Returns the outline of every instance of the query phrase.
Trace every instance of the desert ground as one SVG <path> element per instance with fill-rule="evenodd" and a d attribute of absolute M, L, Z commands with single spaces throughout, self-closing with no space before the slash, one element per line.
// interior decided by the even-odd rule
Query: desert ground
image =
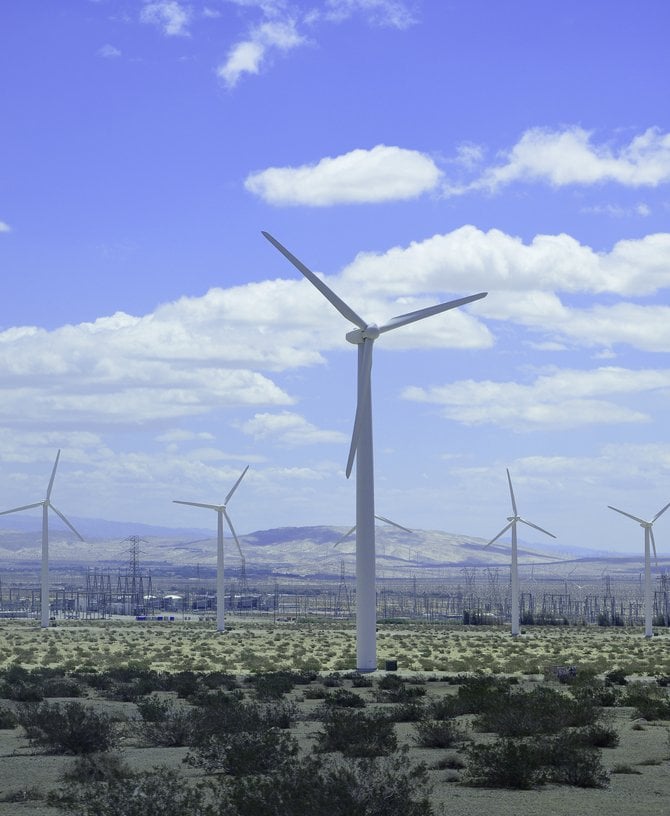
<path fill-rule="evenodd" d="M 165 673 L 194 672 L 222 672 L 235 676 L 245 696 L 252 700 L 254 692 L 248 678 L 277 671 L 299 671 L 312 679 L 289 690 L 283 698 L 295 704 L 299 713 L 290 730 L 304 754 L 312 753 L 320 723 L 315 712 L 335 686 L 361 696 L 368 710 L 390 711 L 393 704 L 383 698 L 379 683 L 392 674 L 408 689 L 425 689 L 417 700 L 424 707 L 458 694 L 459 679 L 476 673 L 510 679 L 524 692 L 545 686 L 567 694 L 568 688 L 557 681 L 552 669 L 571 666 L 597 683 L 614 671 L 629 684 L 618 688 L 619 703 L 604 709 L 605 720 L 618 736 L 617 746 L 599 750 L 609 780 L 603 788 L 584 788 L 551 783 L 525 791 L 465 785 L 466 773 L 457 761 L 452 769 L 448 757 L 463 755 L 464 748 L 427 748 L 417 744 L 415 722 L 399 720 L 393 723 L 399 746 L 407 745 L 408 761 L 426 763 L 432 789 L 430 796 L 436 815 L 473 816 L 485 810 L 500 816 L 577 816 L 602 813 L 611 816 L 660 816 L 670 808 L 670 719 L 647 719 L 625 701 L 626 689 L 638 684 L 652 685 L 667 702 L 666 678 L 670 673 L 670 632 L 660 629 L 652 640 L 645 640 L 640 630 L 584 627 L 528 627 L 519 638 L 512 639 L 506 628 L 449 626 L 397 623 L 378 626 L 379 670 L 368 677 L 373 685 L 359 687 L 355 680 L 355 632 L 352 622 L 271 622 L 250 618 L 232 619 L 227 632 L 218 634 L 210 623 L 110 621 L 66 622 L 44 631 L 31 621 L 0 622 L 0 672 L 17 665 L 27 669 L 63 669 L 68 673 L 102 672 L 127 668 Z M 54 816 L 65 811 L 45 804 L 47 793 L 58 789 L 74 757 L 46 751 L 28 740 L 25 729 L 18 726 L 0 730 L 0 816 Z M 110 715 L 123 733 L 119 751 L 132 770 L 148 770 L 165 765 L 190 778 L 199 778 L 205 771 L 183 764 L 190 748 L 153 745 L 137 736 L 136 724 L 141 721 L 137 699 L 123 700 L 88 688 L 78 702 Z M 473 730 L 473 717 L 466 714 L 456 718 L 470 738 L 485 743 L 493 736 Z M 173 705 L 190 707 L 175 691 L 160 691 L 157 696 Z M 2 698 L 0 706 L 15 711 L 21 703 Z M 386 671 L 386 661 L 397 661 L 397 672 Z M 65 697 L 49 699 L 49 703 L 68 703 Z"/>

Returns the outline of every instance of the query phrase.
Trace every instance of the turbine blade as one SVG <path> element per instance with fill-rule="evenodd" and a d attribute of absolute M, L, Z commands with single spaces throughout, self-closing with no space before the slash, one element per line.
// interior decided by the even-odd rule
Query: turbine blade
<path fill-rule="evenodd" d="M 608 504 L 608 508 L 613 510 L 636 521 L 641 524 L 645 524 L 644 520 L 624 511 L 609 505 Z"/>
<path fill-rule="evenodd" d="M 85 540 L 83 537 L 69 521 L 53 504 L 49 503 L 48 507 L 49 506 L 60 518 L 77 536 L 83 543 Z"/>
<path fill-rule="evenodd" d="M 649 530 L 651 543 L 652 545 L 654 556 L 656 566 L 658 569 L 658 560 L 656 547 L 655 540 L 653 533 L 653 530 L 650 526 Z"/>
<path fill-rule="evenodd" d="M 48 486 L 46 496 L 46 500 L 49 501 L 52 490 L 55 477 L 56 471 L 58 464 L 61 451 L 60 448 L 57 453 L 56 459 L 53 468 Z"/>
<path fill-rule="evenodd" d="M 373 339 L 364 338 L 362 346 L 362 355 L 359 370 L 359 380 L 358 399 L 349 453 L 346 468 L 346 477 L 349 478 L 352 470 L 364 417 L 368 409 L 370 400 L 371 378 Z"/>
<path fill-rule="evenodd" d="M 344 317 L 362 329 L 365 329 L 367 325 L 365 321 L 338 296 L 318 277 L 270 234 L 262 230 L 263 236 L 271 243 L 304 275 Z"/>
<path fill-rule="evenodd" d="M 518 520 L 531 527 L 548 535 L 553 538 L 557 538 L 555 535 L 535 524 L 521 517 L 518 517 Z"/>
<path fill-rule="evenodd" d="M 224 500 L 224 506 L 226 506 L 249 468 L 249 466 L 247 465 L 240 476 L 226 496 Z"/>
<path fill-rule="evenodd" d="M 669 507 L 670 509 L 670 503 L 668 503 L 653 517 L 652 522 L 653 524 Z"/>
<path fill-rule="evenodd" d="M 511 528 L 515 521 L 510 521 L 500 532 L 485 545 L 485 548 L 489 547 L 492 544 Z"/>
<path fill-rule="evenodd" d="M 518 515 L 518 512 L 516 503 L 510 474 L 508 469 L 506 469 L 507 476 L 509 487 L 513 512 L 515 516 Z"/>
<path fill-rule="evenodd" d="M 383 333 L 399 327 L 445 311 L 452 309 L 483 298 L 489 293 L 483 292 L 436 305 L 391 318 L 389 321 L 379 328 L 379 332 Z"/>
<path fill-rule="evenodd" d="M 349 529 L 346 533 L 337 540 L 333 546 L 337 546 L 349 537 L 356 529 L 356 525 L 355 525 Z"/>
<path fill-rule="evenodd" d="M 0 512 L 0 515 L 3 515 L 21 511 L 38 507 L 42 506 L 44 503 L 43 501 L 35 503 L 15 508 L 3 511 Z"/>
<path fill-rule="evenodd" d="M 223 514 L 228 524 L 230 530 L 237 546 L 240 556 L 244 558 L 239 540 L 231 520 L 228 514 L 224 508 L 223 510 Z"/>
<path fill-rule="evenodd" d="M 192 506 L 210 509 L 220 512 L 222 508 L 220 505 L 209 504 L 194 502 L 185 501 L 177 500 L 173 500 L 173 503 L 177 503 Z"/>
<path fill-rule="evenodd" d="M 386 523 L 406 532 L 414 534 L 414 531 L 399 524 L 386 517 L 379 515 L 375 515 L 375 518 Z"/>

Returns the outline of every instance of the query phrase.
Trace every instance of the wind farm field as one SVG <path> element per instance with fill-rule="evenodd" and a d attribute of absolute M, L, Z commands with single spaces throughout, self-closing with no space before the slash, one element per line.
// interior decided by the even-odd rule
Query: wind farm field
<path fill-rule="evenodd" d="M 213 622 L 136 622 L 130 618 L 64 622 L 45 630 L 30 621 L 3 621 L 0 625 L 0 669 L 15 662 L 27 668 L 41 667 L 62 668 L 68 671 L 86 668 L 102 671 L 132 665 L 168 672 L 188 671 L 244 673 L 288 670 L 349 671 L 355 669 L 355 627 L 352 621 L 330 621 L 320 618 L 274 623 L 266 618 L 239 616 L 233 618 L 225 633 L 216 633 Z M 508 627 L 433 624 L 409 621 L 400 623 L 379 623 L 377 634 L 378 668 L 383 669 L 387 660 L 397 661 L 399 672 L 483 672 L 535 675 L 552 665 L 574 665 L 600 673 L 620 668 L 627 675 L 656 676 L 670 673 L 670 631 L 662 627 L 653 639 L 644 639 L 640 627 L 526 627 L 519 638 L 510 638 Z"/>
<path fill-rule="evenodd" d="M 379 623 L 377 631 L 378 670 L 368 675 L 355 672 L 355 629 L 352 621 L 316 620 L 276 621 L 250 616 L 230 618 L 226 632 L 216 632 L 213 622 L 139 622 L 129 619 L 60 622 L 45 631 L 35 621 L 7 620 L 0 622 L 0 793 L 0 816 L 55 816 L 59 814 L 139 814 L 133 792 L 144 791 L 144 813 L 162 809 L 161 795 L 176 797 L 173 804 L 183 816 L 242 816 L 256 812 L 245 803 L 244 784 L 290 777 L 290 768 L 319 774 L 364 765 L 368 779 L 352 776 L 347 785 L 376 797 L 373 809 L 352 812 L 411 816 L 473 816 L 487 809 L 501 816 L 566 815 L 597 813 L 658 816 L 670 796 L 670 633 L 661 627 L 647 640 L 639 627 L 524 627 L 520 636 L 512 639 L 508 627 L 447 625 L 411 621 Z M 35 711 L 64 711 L 70 706 L 102 718 L 96 732 L 115 734 L 98 754 L 45 739 Z M 380 732 L 366 734 L 361 754 L 341 737 L 364 720 Z M 242 741 L 253 748 L 246 753 L 232 735 L 240 725 L 231 713 L 262 716 L 262 726 L 245 724 Z M 553 756 L 552 765 L 519 774 L 525 751 Z M 207 731 L 220 719 L 226 723 L 225 740 Z M 386 804 L 374 785 L 392 789 L 396 800 Z M 503 779 L 489 775 L 493 762 L 510 773 Z M 116 810 L 103 810 L 103 798 L 114 793 Z M 331 811 L 305 810 L 309 814 L 349 812 L 335 802 Z M 560 752 L 571 752 L 574 762 L 556 759 Z M 258 756 L 266 757 L 269 767 L 257 768 Z M 21 722 L 2 722 L 7 711 Z"/>

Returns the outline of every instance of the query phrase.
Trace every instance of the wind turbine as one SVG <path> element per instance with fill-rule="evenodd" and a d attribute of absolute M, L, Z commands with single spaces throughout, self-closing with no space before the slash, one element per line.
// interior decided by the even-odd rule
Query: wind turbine
<path fill-rule="evenodd" d="M 518 513 L 516 502 L 509 470 L 506 470 L 509 486 L 513 515 L 507 518 L 508 524 L 492 539 L 486 544 L 485 548 L 491 545 L 510 529 L 512 540 L 511 565 L 511 588 L 512 598 L 511 621 L 511 636 L 519 636 L 519 589 L 517 543 L 517 523 L 521 522 L 554 538 L 556 536 L 535 524 L 521 517 Z"/>
<path fill-rule="evenodd" d="M 381 515 L 375 514 L 374 518 L 385 523 L 393 526 L 407 533 L 413 534 L 415 532 Z M 345 540 L 356 531 L 356 525 L 354 525 L 342 536 L 337 540 L 333 546 L 337 546 Z"/>
<path fill-rule="evenodd" d="M 230 518 L 227 512 L 227 505 L 248 470 L 247 465 L 225 498 L 223 503 L 219 505 L 177 500 L 173 500 L 174 503 L 209 509 L 216 511 L 218 516 L 217 535 L 217 575 L 216 579 L 217 599 L 217 631 L 221 632 L 225 631 L 225 619 L 224 608 L 225 604 L 224 585 L 224 551 L 223 544 L 224 516 L 241 555 L 242 553 L 240 543 Z"/>
<path fill-rule="evenodd" d="M 59 448 L 46 492 L 46 498 L 42 501 L 0 512 L 0 516 L 42 506 L 42 542 L 40 594 L 41 602 L 41 628 L 48 628 L 50 619 L 49 612 L 48 548 L 49 540 L 48 513 L 50 507 L 81 541 L 85 540 L 69 521 L 51 502 L 51 494 L 61 451 Z"/>
<path fill-rule="evenodd" d="M 347 341 L 358 346 L 357 404 L 346 472 L 348 478 L 356 459 L 356 614 L 357 636 L 357 670 L 363 672 L 373 671 L 377 668 L 376 648 L 375 528 L 373 444 L 372 430 L 371 379 L 373 344 L 381 334 L 422 319 L 466 304 L 485 297 L 487 293 L 480 293 L 394 317 L 381 326 L 369 324 L 338 296 L 317 276 L 267 232 L 263 232 L 264 237 L 271 243 L 300 271 L 343 316 L 358 328 L 345 334 Z"/>
<path fill-rule="evenodd" d="M 615 507 L 608 505 L 609 509 L 611 509 L 638 522 L 644 530 L 644 549 L 645 564 L 644 568 L 645 582 L 645 587 L 644 591 L 645 599 L 645 637 L 650 639 L 653 635 L 653 630 L 652 626 L 653 616 L 652 588 L 651 571 L 650 542 L 653 549 L 655 559 L 657 560 L 656 546 L 652 527 L 656 520 L 670 507 L 670 502 L 659 511 L 656 514 L 651 520 L 647 521 Z"/>

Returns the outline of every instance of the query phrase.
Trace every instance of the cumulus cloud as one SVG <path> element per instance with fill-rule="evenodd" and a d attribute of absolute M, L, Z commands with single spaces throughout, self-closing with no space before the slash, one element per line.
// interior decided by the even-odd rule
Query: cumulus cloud
<path fill-rule="evenodd" d="M 408 284 L 426 291 L 433 289 L 462 291 L 474 288 L 516 292 L 536 291 L 591 292 L 608 292 L 623 295 L 648 295 L 670 285 L 670 233 L 651 234 L 642 238 L 618 241 L 609 252 L 597 252 L 568 235 L 538 235 L 527 245 L 519 238 L 495 229 L 483 232 L 470 224 L 446 234 L 440 234 L 405 247 L 394 247 L 383 253 L 361 253 L 343 271 L 343 278 L 363 292 L 382 285 L 387 295 L 406 291 Z M 491 297 L 479 305 L 485 309 Z"/>
<path fill-rule="evenodd" d="M 176 0 L 156 0 L 152 2 L 146 2 L 140 13 L 140 22 L 151 24 L 161 29 L 166 36 L 189 36 L 188 28 L 192 18 L 192 10 L 187 6 L 182 4 Z"/>
<path fill-rule="evenodd" d="M 505 153 L 503 162 L 485 169 L 479 177 L 469 183 L 445 185 L 445 192 L 449 195 L 461 194 L 471 190 L 483 189 L 492 192 L 511 183 L 521 181 L 542 181 L 557 187 L 572 185 L 591 185 L 611 182 L 630 187 L 653 187 L 670 182 L 670 133 L 664 133 L 655 126 L 632 138 L 630 142 L 617 149 L 609 144 L 594 144 L 592 133 L 580 127 L 574 126 L 558 130 L 543 128 L 533 128 L 526 131 L 514 147 Z"/>
<path fill-rule="evenodd" d="M 348 436 L 342 432 L 319 429 L 300 415 L 289 411 L 284 411 L 278 414 L 266 413 L 258 413 L 250 420 L 241 425 L 242 431 L 256 440 L 267 440 L 291 447 L 315 444 L 342 443 L 348 442 Z"/>
<path fill-rule="evenodd" d="M 644 412 L 616 402 L 612 398 L 660 392 L 667 395 L 670 385 L 670 372 L 662 370 L 631 370 L 618 367 L 603 367 L 593 370 L 559 370 L 539 376 L 533 383 L 464 380 L 430 388 L 408 387 L 403 394 L 405 398 L 414 401 L 440 405 L 445 417 L 469 425 L 492 424 L 518 431 L 574 428 L 591 425 L 649 422 L 649 416 Z"/>
<path fill-rule="evenodd" d="M 324 206 L 347 203 L 370 203 L 414 198 L 436 188 L 442 173 L 431 158 L 421 152 L 380 144 L 371 149 L 356 149 L 340 156 L 323 158 L 315 164 L 292 167 L 272 167 L 249 175 L 245 181 L 246 189 L 274 205 L 291 205 Z"/>
<path fill-rule="evenodd" d="M 273 52 L 287 52 L 306 43 L 307 39 L 297 31 L 295 21 L 290 19 L 285 20 L 269 20 L 252 29 L 249 38 L 235 43 L 229 51 L 226 60 L 218 68 L 216 73 L 225 83 L 230 88 L 234 87 L 244 74 L 258 74 L 263 64 Z"/>
<path fill-rule="evenodd" d="M 9 224 L 5 223 L 7 222 L 0 221 L 0 233 L 8 233 L 12 231 L 12 229 Z"/>

